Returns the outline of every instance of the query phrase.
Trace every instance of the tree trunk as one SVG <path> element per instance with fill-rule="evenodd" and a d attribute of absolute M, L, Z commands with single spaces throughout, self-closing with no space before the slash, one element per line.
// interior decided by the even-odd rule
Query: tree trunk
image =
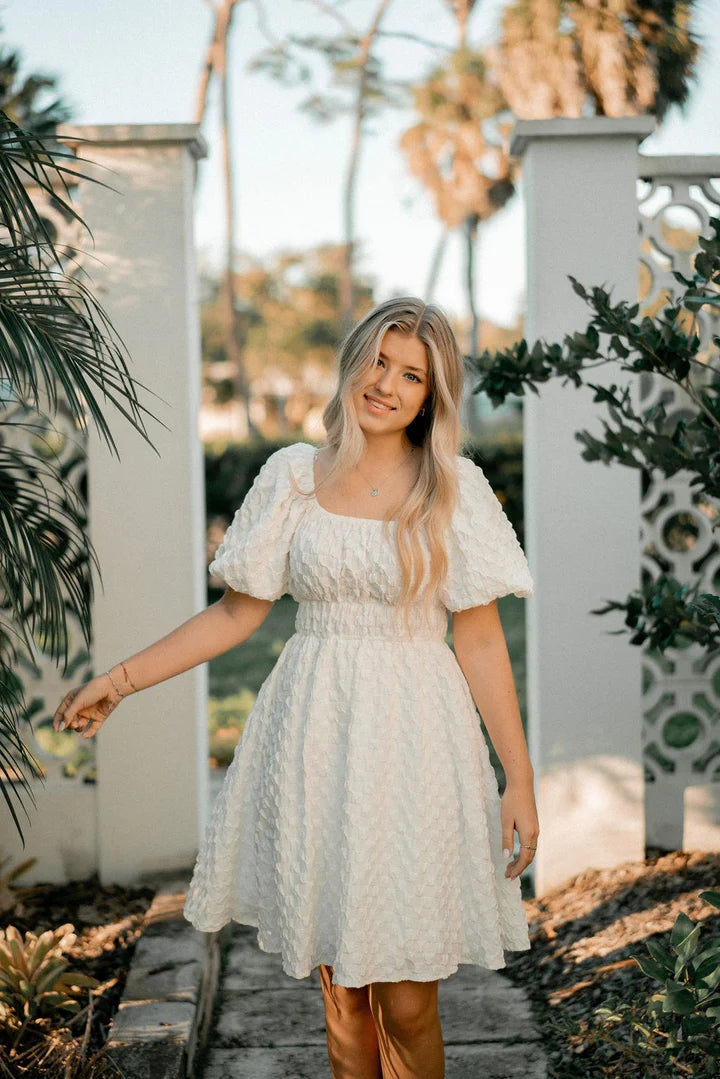
<path fill-rule="evenodd" d="M 434 251 L 425 285 L 424 299 L 426 303 L 432 303 L 438 279 L 443 262 L 449 236 L 449 232 L 447 228 L 443 227 Z"/>
<path fill-rule="evenodd" d="M 469 355 L 473 361 L 477 359 L 479 348 L 479 323 L 475 295 L 475 263 L 477 248 L 478 227 L 479 219 L 477 215 L 471 213 L 465 220 L 464 225 L 466 241 L 466 284 L 468 307 L 471 317 L 471 325 L 469 341 Z"/>
<path fill-rule="evenodd" d="M 197 95 L 194 122 L 198 124 L 203 124 L 206 111 L 209 87 L 215 65 L 219 42 L 218 36 L 220 24 L 219 16 L 216 11 L 212 36 L 207 51 Z"/>
<path fill-rule="evenodd" d="M 344 242 L 339 287 L 339 304 L 343 333 L 348 333 L 354 320 L 354 297 L 353 278 L 355 239 L 355 191 L 359 166 L 365 109 L 365 102 L 367 87 L 367 70 L 373 43 L 382 20 L 392 0 L 380 0 L 370 27 L 360 43 L 357 65 L 360 73 L 354 110 L 352 140 L 344 187 L 343 202 L 343 222 Z"/>
<path fill-rule="evenodd" d="M 226 245 L 222 286 L 222 310 L 225 329 L 225 345 L 226 357 L 234 372 L 235 398 L 243 402 L 248 434 L 258 434 L 250 415 L 250 389 L 245 368 L 244 357 L 245 336 L 238 309 L 234 268 L 236 221 L 233 175 L 233 152 L 231 132 L 228 75 L 228 43 L 235 7 L 243 0 L 221 0 L 215 11 L 215 26 L 200 84 L 196 113 L 197 122 L 201 122 L 206 112 L 209 85 L 213 73 L 219 78 L 226 227 Z"/>

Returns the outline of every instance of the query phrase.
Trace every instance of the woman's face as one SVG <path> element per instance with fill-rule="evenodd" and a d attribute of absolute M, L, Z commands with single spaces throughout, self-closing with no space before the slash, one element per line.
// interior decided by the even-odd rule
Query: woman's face
<path fill-rule="evenodd" d="M 377 361 L 364 386 L 354 395 L 353 399 L 360 427 L 367 434 L 387 434 L 405 429 L 414 420 L 429 397 L 428 360 L 425 347 L 417 337 L 404 334 L 391 328 L 383 337 Z"/>

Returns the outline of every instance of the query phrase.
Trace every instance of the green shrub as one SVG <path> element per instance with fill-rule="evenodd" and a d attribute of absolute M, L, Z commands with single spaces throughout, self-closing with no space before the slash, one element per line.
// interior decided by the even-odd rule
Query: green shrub
<path fill-rule="evenodd" d="M 244 728 L 245 721 L 255 702 L 256 696 L 251 690 L 244 688 L 238 694 L 223 698 L 210 698 L 208 710 L 209 756 L 220 766 L 226 766 L 231 763 L 235 748 Z"/>
<path fill-rule="evenodd" d="M 651 1053 L 663 1055 L 669 1063 L 693 1064 L 693 1075 L 717 1075 L 720 1056 L 720 938 L 717 933 L 701 948 L 702 923 L 694 923 L 685 913 L 679 913 L 666 946 L 655 940 L 647 941 L 647 954 L 632 956 L 645 974 L 661 987 L 638 1007 L 638 1002 L 609 1002 L 594 1013 L 614 1026 L 625 1022 L 633 1028 L 635 1045 Z M 720 891 L 703 891 L 700 897 L 720 909 Z"/>
<path fill-rule="evenodd" d="M 288 443 L 268 440 L 254 440 L 249 442 L 230 444 L 220 449 L 205 448 L 205 492 L 207 517 L 222 516 L 230 519 L 245 497 L 262 466 L 271 454 Z"/>

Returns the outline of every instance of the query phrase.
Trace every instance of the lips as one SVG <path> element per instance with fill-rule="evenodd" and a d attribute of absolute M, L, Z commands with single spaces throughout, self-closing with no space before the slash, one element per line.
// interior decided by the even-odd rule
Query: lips
<path fill-rule="evenodd" d="M 379 411 L 385 412 L 394 411 L 393 407 L 387 405 L 375 398 L 365 394 L 364 397 L 369 404 Z"/>

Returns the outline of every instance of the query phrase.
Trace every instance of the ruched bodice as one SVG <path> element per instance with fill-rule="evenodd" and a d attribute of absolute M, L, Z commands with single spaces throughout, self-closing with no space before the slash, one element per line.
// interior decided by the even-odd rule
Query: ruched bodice
<path fill-rule="evenodd" d="M 393 524 L 333 514 L 320 506 L 312 493 L 314 448 L 300 443 L 272 454 L 233 520 L 210 568 L 235 590 L 274 601 L 287 591 L 298 601 L 295 631 L 260 691 L 213 812 L 187 898 L 186 915 L 200 930 L 216 930 L 231 919 L 257 926 L 260 946 L 281 953 L 285 971 L 302 978 L 321 962 L 334 968 L 334 981 L 353 987 L 373 981 L 431 980 L 451 974 L 461 962 L 501 968 L 504 950 L 530 947 L 518 880 L 505 879 L 496 781 L 469 686 L 446 640 L 449 612 L 480 605 L 508 592 L 529 595 L 533 583 L 517 539 L 480 469 L 458 457 L 460 500 L 446 540 L 450 572 L 427 617 L 419 603 L 409 609 L 407 621 L 395 608 L 401 585 Z"/>
<path fill-rule="evenodd" d="M 415 608 L 409 612 L 408 625 L 395 608 L 380 600 L 348 601 L 301 600 L 298 607 L 295 625 L 295 632 L 323 638 L 379 639 L 392 640 L 400 638 L 415 639 L 435 639 L 444 640 L 447 630 L 447 612 L 439 605 L 433 608 L 428 618 L 421 609 Z"/>

